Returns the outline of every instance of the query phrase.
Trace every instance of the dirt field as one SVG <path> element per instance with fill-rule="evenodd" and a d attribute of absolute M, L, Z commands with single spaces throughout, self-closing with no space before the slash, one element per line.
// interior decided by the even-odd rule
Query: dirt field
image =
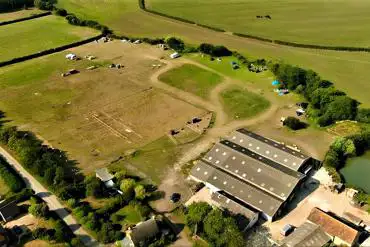
<path fill-rule="evenodd" d="M 0 14 L 0 22 L 4 21 L 8 21 L 18 19 L 27 17 L 31 16 L 35 14 L 39 14 L 43 12 L 43 11 L 40 10 L 35 8 L 30 8 L 26 10 L 21 10 L 13 12 L 3 13 Z"/>
<path fill-rule="evenodd" d="M 32 70 L 34 61 L 5 68 L 7 74 L 0 86 L 4 89 L 1 94 L 8 101 L 0 101 L 0 107 L 7 113 L 8 117 L 24 128 L 33 131 L 46 140 L 53 146 L 67 151 L 74 160 L 75 158 L 85 172 L 90 172 L 97 168 L 105 165 L 123 155 L 126 150 L 142 146 L 163 136 L 172 128 L 179 128 L 185 125 L 192 117 L 203 114 L 204 110 L 180 100 L 152 87 L 149 82 L 150 75 L 155 71 L 151 65 L 161 63 L 157 60 L 165 54 L 160 49 L 144 45 L 125 44 L 119 41 L 104 43 L 93 43 L 62 53 L 35 60 L 35 65 L 40 65 L 39 69 L 43 70 L 44 63 L 48 65 L 44 70 L 53 70 L 47 76 L 36 74 L 37 78 L 20 82 L 13 79 L 17 77 L 16 70 L 28 65 Z M 98 57 L 95 61 L 96 65 L 103 64 L 95 70 L 86 70 L 86 59 L 79 61 L 66 61 L 62 66 L 48 66 L 52 63 L 58 64 L 60 60 L 67 60 L 63 57 L 71 51 L 82 57 L 89 54 Z M 81 72 L 64 78 L 60 76 L 61 71 L 75 68 Z M 121 64 L 125 68 L 107 68 L 109 63 Z"/>

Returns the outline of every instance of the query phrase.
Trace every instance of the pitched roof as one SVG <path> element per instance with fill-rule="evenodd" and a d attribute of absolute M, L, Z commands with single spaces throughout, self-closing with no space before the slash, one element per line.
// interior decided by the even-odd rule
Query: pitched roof
<path fill-rule="evenodd" d="M 356 229 L 353 228 L 323 211 L 317 208 L 313 208 L 310 214 L 307 219 L 311 222 L 316 224 L 322 227 L 323 230 L 329 235 L 337 237 L 351 245 L 355 242 L 359 233 Z"/>
<path fill-rule="evenodd" d="M 110 174 L 107 168 L 101 168 L 96 170 L 96 177 L 98 177 L 102 182 L 106 182 L 113 179 L 115 177 L 111 174 Z"/>
<path fill-rule="evenodd" d="M 300 180 L 300 179 L 304 177 L 301 173 L 290 170 L 274 162 L 237 145 L 228 141 L 223 141 L 219 144 L 216 144 L 203 158 L 204 161 L 231 174 L 236 177 L 253 185 L 282 200 L 286 200 Z M 283 171 L 284 169 L 290 171 Z"/>
<path fill-rule="evenodd" d="M 252 210 L 240 204 L 231 198 L 224 195 L 218 192 L 214 192 L 211 196 L 211 199 L 219 206 L 228 210 L 235 214 L 239 214 L 243 215 L 250 220 L 251 218 L 255 217 L 258 212 L 254 210 Z"/>
<path fill-rule="evenodd" d="M 245 129 L 239 129 L 233 132 L 227 139 L 232 142 L 233 142 L 258 154 L 274 161 L 280 164 L 293 170 L 298 171 L 304 162 L 310 158 L 310 157 L 295 150 L 289 148 L 279 143 L 256 134 Z"/>
<path fill-rule="evenodd" d="M 306 222 L 299 227 L 292 233 L 281 241 L 281 246 L 286 247 L 320 247 L 329 242 L 331 238 L 323 231 L 322 227 L 310 222 Z"/>
<path fill-rule="evenodd" d="M 12 219 L 17 216 L 20 212 L 20 211 L 16 203 L 12 202 L 5 202 L 7 203 L 0 204 L 0 219 L 6 222 Z"/>
<path fill-rule="evenodd" d="M 269 194 L 257 188 L 250 184 L 231 175 L 208 164 L 200 160 L 191 170 L 190 175 L 194 177 L 199 180 L 209 184 L 220 190 L 230 194 L 240 200 L 254 208 L 265 213 L 270 216 L 274 216 L 284 201 L 280 199 L 273 197 Z"/>
<path fill-rule="evenodd" d="M 152 218 L 148 220 L 137 224 L 132 230 L 130 234 L 131 239 L 133 243 L 134 243 L 136 247 L 140 242 L 144 241 L 149 238 L 153 237 L 160 232 L 156 221 L 154 218 Z"/>

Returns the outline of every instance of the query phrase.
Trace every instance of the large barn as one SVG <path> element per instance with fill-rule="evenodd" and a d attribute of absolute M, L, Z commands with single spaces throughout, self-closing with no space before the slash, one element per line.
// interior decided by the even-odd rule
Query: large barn
<path fill-rule="evenodd" d="M 238 201 L 244 206 L 259 212 L 267 220 L 272 221 L 278 217 L 288 202 L 294 197 L 296 188 L 299 188 L 306 175 L 312 167 L 312 159 L 298 151 L 244 129 L 240 129 L 233 132 L 230 136 L 216 144 L 192 169 L 190 173 L 191 178 L 197 181 L 202 182 L 213 192 L 218 192 L 234 201 Z"/>

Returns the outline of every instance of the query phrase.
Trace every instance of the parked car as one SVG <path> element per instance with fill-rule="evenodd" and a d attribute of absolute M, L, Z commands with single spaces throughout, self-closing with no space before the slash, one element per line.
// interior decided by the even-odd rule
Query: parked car
<path fill-rule="evenodd" d="M 288 236 L 290 233 L 294 231 L 294 226 L 290 225 L 291 224 L 286 224 L 282 229 L 280 232 L 280 234 L 284 236 Z"/>
<path fill-rule="evenodd" d="M 173 193 L 170 198 L 170 200 L 173 204 L 174 203 L 178 202 L 181 198 L 181 194 L 177 193 Z"/>

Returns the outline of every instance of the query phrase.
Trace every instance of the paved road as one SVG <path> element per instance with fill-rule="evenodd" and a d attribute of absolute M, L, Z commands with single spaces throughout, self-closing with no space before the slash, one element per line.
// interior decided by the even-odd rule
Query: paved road
<path fill-rule="evenodd" d="M 64 222 L 68 225 L 75 235 L 81 239 L 86 246 L 98 246 L 98 242 L 94 239 L 83 229 L 80 226 L 74 218 L 65 210 L 63 206 L 58 200 L 56 196 L 52 194 L 40 183 L 26 170 L 22 166 L 19 162 L 12 157 L 7 151 L 0 147 L 0 153 L 7 161 L 22 177 L 25 181 L 27 186 L 34 190 L 36 194 L 42 198 L 48 205 L 51 210 L 55 211 Z"/>

